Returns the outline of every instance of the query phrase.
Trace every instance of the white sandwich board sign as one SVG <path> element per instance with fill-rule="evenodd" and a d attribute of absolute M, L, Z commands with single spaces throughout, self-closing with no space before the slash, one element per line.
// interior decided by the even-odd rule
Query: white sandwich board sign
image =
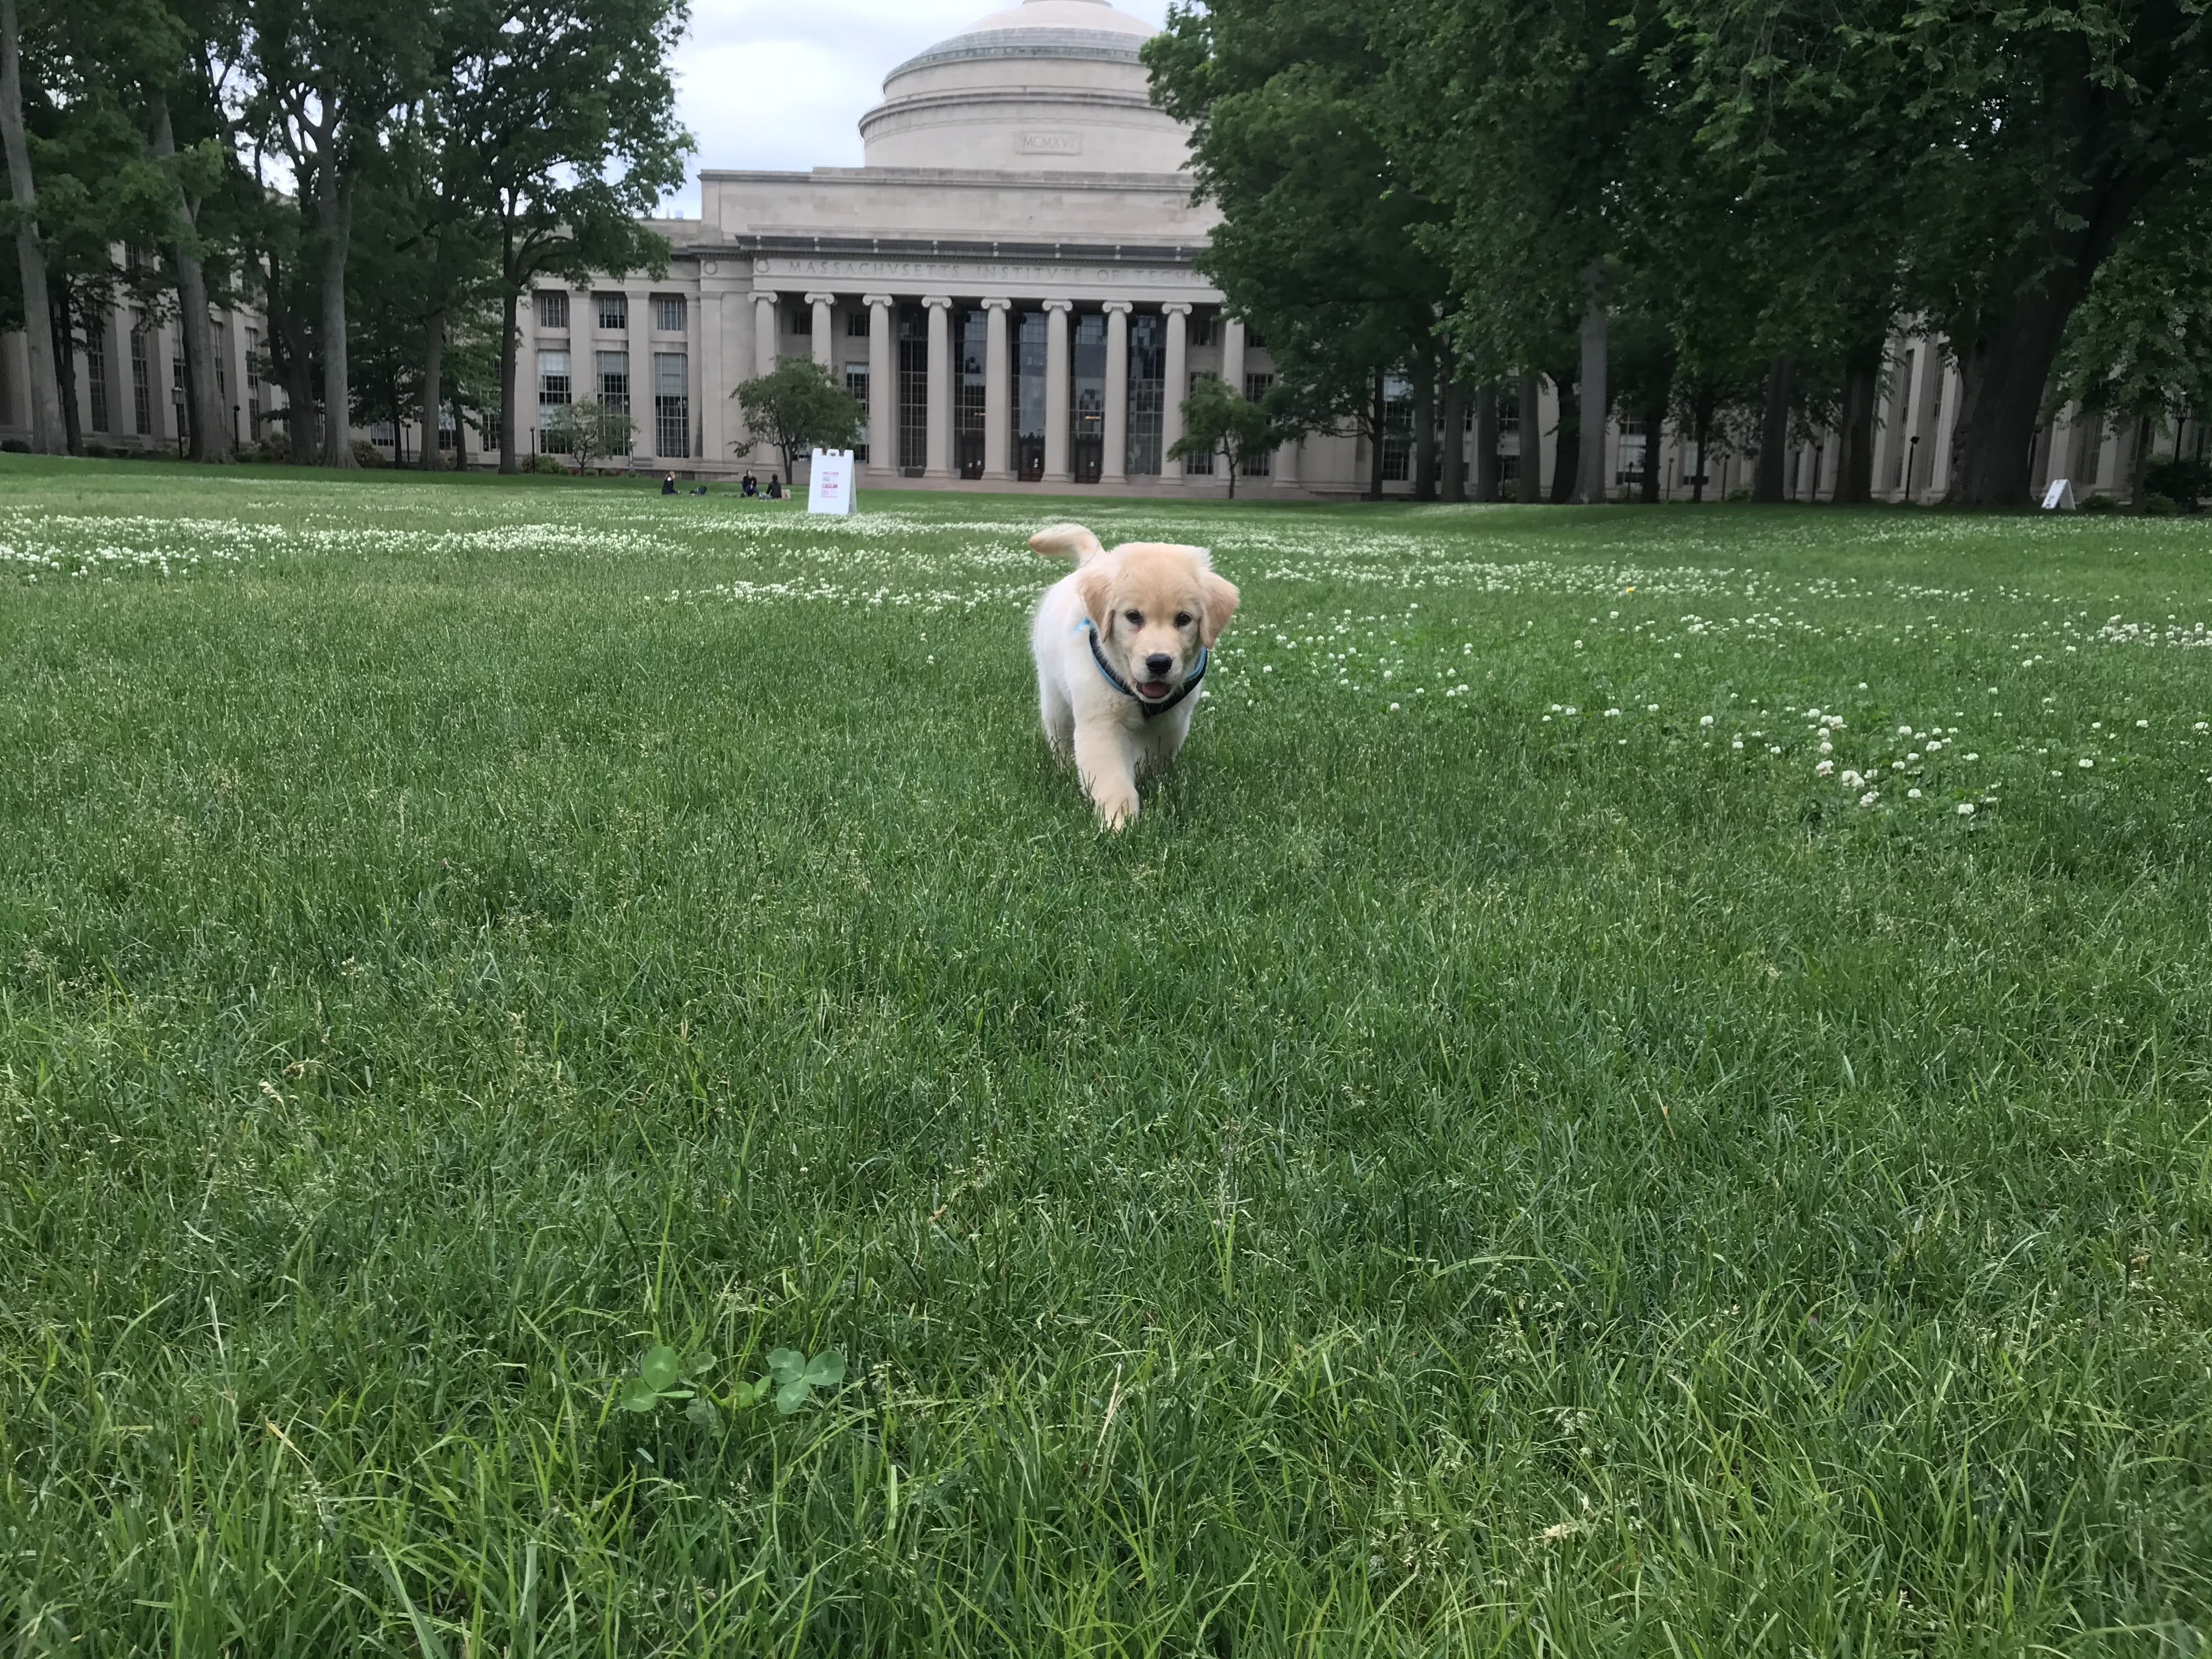
<path fill-rule="evenodd" d="M 2076 510 L 2077 505 L 2069 478 L 2057 478 L 2051 481 L 2043 499 L 2042 506 L 2045 510 Z"/>
<path fill-rule="evenodd" d="M 807 512 L 848 516 L 854 510 L 854 458 L 851 451 L 811 451 L 809 480 Z"/>

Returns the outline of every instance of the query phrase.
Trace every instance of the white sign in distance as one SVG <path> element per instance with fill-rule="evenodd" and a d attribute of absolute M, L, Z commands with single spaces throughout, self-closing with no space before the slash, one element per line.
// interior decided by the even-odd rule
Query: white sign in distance
<path fill-rule="evenodd" d="M 852 452 L 813 450 L 811 455 L 807 508 L 809 514 L 825 514 L 843 516 L 854 512 L 854 459 Z"/>
<path fill-rule="evenodd" d="M 2051 481 L 2043 499 L 2042 507 L 2046 511 L 2061 509 L 2075 510 L 2077 506 L 2069 478 L 2058 478 Z"/>

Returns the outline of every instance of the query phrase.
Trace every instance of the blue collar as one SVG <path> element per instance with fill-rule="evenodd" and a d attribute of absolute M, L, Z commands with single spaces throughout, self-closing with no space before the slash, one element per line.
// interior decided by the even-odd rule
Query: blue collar
<path fill-rule="evenodd" d="M 1086 620 L 1083 625 L 1093 659 L 1103 677 L 1115 690 L 1138 702 L 1147 721 L 1176 708 L 1196 691 L 1206 672 L 1210 652 L 1203 647 L 1196 666 L 1182 684 L 1167 698 L 1156 702 L 1146 699 L 1117 675 L 1106 662 L 1100 649 L 1096 625 Z"/>

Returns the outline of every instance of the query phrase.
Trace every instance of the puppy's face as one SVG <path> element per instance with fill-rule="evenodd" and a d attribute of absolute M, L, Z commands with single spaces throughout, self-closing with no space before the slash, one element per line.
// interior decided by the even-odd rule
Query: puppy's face
<path fill-rule="evenodd" d="M 1079 575 L 1079 587 L 1109 662 L 1148 702 L 1168 698 L 1196 666 L 1201 648 L 1211 647 L 1238 606 L 1237 588 L 1213 573 L 1203 549 L 1167 544 L 1129 544 L 1087 563 Z"/>

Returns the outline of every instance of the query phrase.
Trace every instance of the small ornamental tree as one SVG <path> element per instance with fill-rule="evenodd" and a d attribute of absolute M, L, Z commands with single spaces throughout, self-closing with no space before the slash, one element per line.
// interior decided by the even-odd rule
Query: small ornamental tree
<path fill-rule="evenodd" d="M 603 458 L 629 454 L 635 425 L 629 415 L 594 400 L 580 400 L 547 412 L 542 430 L 549 452 L 572 455 L 585 467 Z"/>
<path fill-rule="evenodd" d="M 795 483 L 796 458 L 813 449 L 848 450 L 858 442 L 862 425 L 862 410 L 849 392 L 811 359 L 790 359 L 781 363 L 774 371 L 741 383 L 732 395 L 739 405 L 748 434 L 732 447 L 741 451 L 763 441 L 778 449 L 783 457 L 786 479 Z"/>
<path fill-rule="evenodd" d="M 1171 458 L 1180 460 L 1203 455 L 1220 458 L 1227 466 L 1230 498 L 1234 499 L 1237 473 L 1248 464 L 1257 461 L 1291 435 L 1277 421 L 1266 403 L 1255 403 L 1223 380 L 1211 376 L 1200 379 L 1181 404 L 1185 434 L 1170 449 Z"/>

